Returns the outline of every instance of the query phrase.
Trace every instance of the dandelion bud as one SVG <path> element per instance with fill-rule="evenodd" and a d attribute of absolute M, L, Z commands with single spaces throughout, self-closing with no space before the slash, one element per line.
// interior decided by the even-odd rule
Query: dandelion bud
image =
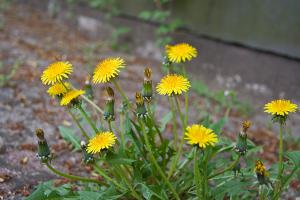
<path fill-rule="evenodd" d="M 136 112 L 137 116 L 141 118 L 146 116 L 147 115 L 147 111 L 145 106 L 143 98 L 141 94 L 142 93 L 137 92 L 135 98 L 136 96 L 136 107 L 137 105 Z"/>
<path fill-rule="evenodd" d="M 270 181 L 269 178 L 269 174 L 266 170 L 266 168 L 262 162 L 263 161 L 257 160 L 255 166 L 255 173 L 256 173 L 259 184 L 263 185 L 263 184 L 267 185 L 272 183 Z"/>
<path fill-rule="evenodd" d="M 35 132 L 36 132 L 36 135 L 38 139 L 38 153 L 37 155 L 40 160 L 44 163 L 50 160 L 51 160 L 51 155 L 49 147 L 47 143 L 47 142 L 44 137 L 44 133 L 43 130 L 38 128 Z"/>
<path fill-rule="evenodd" d="M 105 100 L 104 115 L 104 119 L 108 121 L 113 121 L 115 120 L 114 109 L 114 102 L 115 104 L 114 96 L 114 92 L 112 88 L 111 87 L 107 87 L 105 90 Z"/>
<path fill-rule="evenodd" d="M 94 162 L 94 159 L 93 154 L 89 153 L 86 151 L 87 147 L 85 141 L 81 141 L 81 147 L 83 154 L 83 160 L 85 164 L 90 164 Z"/>
<path fill-rule="evenodd" d="M 87 76 L 85 82 L 85 84 L 84 89 L 87 97 L 91 100 L 94 98 L 94 95 L 91 83 L 90 82 L 90 76 Z"/>
<path fill-rule="evenodd" d="M 251 124 L 251 122 L 249 121 L 244 121 L 242 124 L 242 129 L 239 134 L 238 136 L 237 143 L 235 149 L 235 151 L 241 155 L 245 155 L 247 151 L 247 133 L 246 133 L 249 128 L 250 128 Z"/>
<path fill-rule="evenodd" d="M 151 75 L 152 77 L 152 72 L 150 68 L 146 68 L 144 71 L 144 80 L 142 90 L 142 95 L 144 99 L 148 102 L 150 102 L 153 94 L 152 86 L 152 82 Z"/>

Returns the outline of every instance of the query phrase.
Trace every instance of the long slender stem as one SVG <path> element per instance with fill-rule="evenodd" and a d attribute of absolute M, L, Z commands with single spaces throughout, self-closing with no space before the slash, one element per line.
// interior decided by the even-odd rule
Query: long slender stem
<path fill-rule="evenodd" d="M 174 104 L 171 98 L 169 96 L 169 102 L 172 114 L 173 128 L 173 133 L 174 145 L 175 149 L 177 149 L 178 137 L 177 123 L 176 119 L 176 115 L 175 111 Z"/>
<path fill-rule="evenodd" d="M 87 178 L 73 175 L 67 174 L 60 171 L 54 168 L 47 162 L 45 163 L 49 170 L 50 170 L 54 173 L 58 175 L 69 179 L 85 182 L 91 182 L 104 185 L 106 184 L 98 180 L 94 179 Z"/>
<path fill-rule="evenodd" d="M 171 184 L 166 176 L 160 167 L 155 158 L 152 151 L 149 141 L 148 136 L 145 130 L 145 126 L 143 121 L 142 120 L 141 125 L 142 131 L 145 139 L 146 147 L 148 151 L 150 156 L 150 160 L 152 163 L 157 169 L 159 173 L 169 188 L 172 192 L 175 198 L 175 199 L 180 200 L 180 199 L 177 193 L 172 184 Z"/>
<path fill-rule="evenodd" d="M 104 112 L 101 108 L 97 106 L 94 102 L 84 95 L 81 95 L 82 99 L 89 103 L 92 107 L 94 107 L 99 113 L 103 114 Z"/>
<path fill-rule="evenodd" d="M 114 122 L 114 127 L 117 131 L 119 133 L 121 141 L 121 146 L 123 149 L 124 151 L 125 147 L 125 137 L 124 132 L 125 134 L 124 125 L 124 115 L 122 112 L 120 115 L 120 129 L 122 130 L 118 131 L 120 130 L 117 130 L 117 127 L 115 123 Z"/>
<path fill-rule="evenodd" d="M 189 107 L 188 96 L 188 92 L 185 92 L 185 118 L 184 122 L 185 120 L 185 124 L 188 124 L 188 115 Z M 187 78 L 188 78 L 187 75 L 185 68 L 184 64 L 183 66 L 182 64 L 182 69 L 183 75 Z"/>
<path fill-rule="evenodd" d="M 201 181 L 201 178 L 200 173 L 198 160 L 197 153 L 197 148 L 195 148 L 194 153 L 194 180 L 196 187 L 196 192 L 198 199 L 203 199 L 202 196 L 201 183 L 200 185 Z"/>
<path fill-rule="evenodd" d="M 278 170 L 278 178 L 280 179 L 282 178 L 283 168 L 283 125 L 284 124 L 280 123 L 280 132 L 279 147 L 279 155 Z"/>
<path fill-rule="evenodd" d="M 168 174 L 168 178 L 170 178 L 173 174 L 174 171 L 176 167 L 178 162 L 180 159 L 182 153 L 184 142 L 184 133 L 186 128 L 186 124 L 185 124 L 184 120 L 180 107 L 177 97 L 175 97 L 175 98 L 177 109 L 179 113 L 181 120 L 183 128 L 182 136 L 180 141 L 179 148 L 176 155 L 175 154 L 175 158 L 171 165 L 170 170 Z"/>
<path fill-rule="evenodd" d="M 239 155 L 237 159 L 234 161 L 226 168 L 208 177 L 208 179 L 210 179 L 221 174 L 225 173 L 227 171 L 231 170 L 237 165 L 239 161 L 241 156 Z"/>
<path fill-rule="evenodd" d="M 124 101 L 125 100 L 129 105 L 129 99 L 128 98 L 123 91 L 119 85 L 116 80 L 112 79 L 111 81 L 115 87 L 122 97 Z"/>
<path fill-rule="evenodd" d="M 84 109 L 80 106 L 78 108 L 86 120 L 92 128 L 97 135 L 98 131 L 96 127 L 93 122 L 92 122 L 90 118 Z"/>
<path fill-rule="evenodd" d="M 89 140 L 90 139 L 88 135 L 79 122 L 76 117 L 69 108 L 68 110 L 67 108 L 68 112 L 72 118 L 73 120 L 76 124 L 82 133 L 82 134 L 86 140 Z"/>
<path fill-rule="evenodd" d="M 184 131 L 186 125 L 185 122 L 181 109 L 179 103 L 178 96 L 176 96 L 174 97 L 176 104 L 177 110 L 178 110 L 181 121 L 183 128 Z"/>

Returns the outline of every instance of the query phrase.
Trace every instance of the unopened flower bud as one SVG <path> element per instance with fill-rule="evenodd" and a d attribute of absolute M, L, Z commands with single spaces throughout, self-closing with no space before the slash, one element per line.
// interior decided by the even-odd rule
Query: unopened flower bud
<path fill-rule="evenodd" d="M 236 147 L 235 146 L 235 151 L 241 155 L 245 155 L 247 151 L 247 131 L 250 127 L 251 126 L 251 122 L 249 121 L 244 121 L 242 124 L 242 129 L 239 134 L 238 137 Z"/>
<path fill-rule="evenodd" d="M 269 174 L 266 169 L 266 168 L 262 162 L 263 161 L 257 160 L 255 166 L 255 173 L 256 173 L 259 184 L 263 185 L 263 184 L 267 185 L 272 183 L 271 182 L 269 179 Z"/>
<path fill-rule="evenodd" d="M 148 102 L 150 102 L 153 94 L 152 83 L 152 78 L 151 80 L 152 72 L 150 68 L 146 68 L 144 71 L 144 80 L 142 90 L 142 95 L 144 99 Z"/>
<path fill-rule="evenodd" d="M 91 100 L 94 98 L 94 94 L 90 80 L 90 76 L 87 76 L 85 82 L 85 84 L 84 89 L 87 97 Z"/>
<path fill-rule="evenodd" d="M 81 147 L 83 154 L 83 160 L 85 164 L 90 164 L 94 162 L 94 159 L 93 154 L 87 152 L 86 149 L 87 147 L 85 141 L 81 141 Z"/>
<path fill-rule="evenodd" d="M 136 96 L 136 113 L 138 117 L 142 117 L 141 118 L 146 116 L 147 115 L 147 111 L 145 106 L 143 98 L 141 94 L 142 93 L 137 92 L 135 98 Z"/>
<path fill-rule="evenodd" d="M 105 100 L 104 115 L 104 119 L 108 121 L 113 121 L 115 120 L 114 107 L 115 100 L 114 99 L 114 92 L 112 88 L 111 87 L 107 87 L 105 90 Z"/>
<path fill-rule="evenodd" d="M 47 142 L 44 137 L 44 133 L 43 130 L 38 128 L 35 132 L 36 132 L 36 135 L 38 139 L 38 153 L 37 155 L 40 160 L 44 163 L 49 161 L 50 159 L 51 161 L 51 153 L 48 145 Z"/>

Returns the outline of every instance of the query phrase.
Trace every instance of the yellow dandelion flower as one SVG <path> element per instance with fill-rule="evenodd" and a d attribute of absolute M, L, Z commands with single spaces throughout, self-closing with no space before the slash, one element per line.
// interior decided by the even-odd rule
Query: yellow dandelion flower
<path fill-rule="evenodd" d="M 108 58 L 98 63 L 98 65 L 97 65 L 93 75 L 93 83 L 97 84 L 98 83 L 105 83 L 109 81 L 111 80 L 109 79 L 116 77 L 120 71 L 120 69 L 125 67 L 125 62 L 123 59 L 119 58 Z"/>
<path fill-rule="evenodd" d="M 90 139 L 87 148 L 87 152 L 90 153 L 94 153 L 92 154 L 98 153 L 102 150 L 104 149 L 108 149 L 108 148 L 113 146 L 115 143 L 117 138 L 116 137 L 112 132 L 100 132 L 102 133 L 98 133 L 94 138 Z"/>
<path fill-rule="evenodd" d="M 215 142 L 216 144 L 218 141 L 217 135 L 211 129 L 207 128 L 202 125 L 198 125 L 194 124 L 195 125 L 189 126 L 186 129 L 185 136 L 185 140 L 187 140 L 189 144 L 194 145 L 199 145 L 199 147 L 204 149 L 205 148 L 210 145 L 211 146 L 215 146 Z"/>
<path fill-rule="evenodd" d="M 73 70 L 72 66 L 69 62 L 59 61 L 60 62 L 55 62 L 49 65 L 43 72 L 41 78 L 42 83 L 46 85 L 50 85 L 63 80 L 64 79 L 69 77 L 67 76 L 71 74 Z"/>
<path fill-rule="evenodd" d="M 60 105 L 63 106 L 67 105 L 73 100 L 79 96 L 85 93 L 85 91 L 81 90 L 70 90 L 70 91 L 64 94 L 60 102 Z"/>
<path fill-rule="evenodd" d="M 181 43 L 173 46 L 169 45 L 166 46 L 166 50 L 167 56 L 170 61 L 175 63 L 179 63 L 187 61 L 189 61 L 193 58 L 197 57 L 197 49 L 192 46 L 186 43 Z"/>
<path fill-rule="evenodd" d="M 295 103 L 294 105 L 290 100 L 286 100 L 282 99 L 280 100 L 276 100 L 266 104 L 264 107 L 265 112 L 276 116 L 280 115 L 281 116 L 286 116 L 291 112 L 296 112 L 296 111 L 298 107 Z"/>
<path fill-rule="evenodd" d="M 190 83 L 187 78 L 184 77 L 180 75 L 172 74 L 171 75 L 167 75 L 161 79 L 160 83 L 157 85 L 156 89 L 158 93 L 162 95 L 166 95 L 170 96 L 174 94 L 176 94 L 174 95 L 180 94 L 183 92 L 187 92 L 190 87 Z"/>
<path fill-rule="evenodd" d="M 48 94 L 53 97 L 61 95 L 67 93 L 70 88 L 70 84 L 66 82 L 62 83 L 57 83 L 50 87 L 47 91 Z"/>

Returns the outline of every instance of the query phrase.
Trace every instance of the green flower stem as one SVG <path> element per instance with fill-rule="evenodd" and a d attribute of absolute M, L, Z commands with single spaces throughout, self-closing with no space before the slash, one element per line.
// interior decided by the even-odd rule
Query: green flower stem
<path fill-rule="evenodd" d="M 92 122 L 90 118 L 86 112 L 82 107 L 81 104 L 78 108 L 86 120 L 92 128 L 97 135 L 98 131 L 96 127 L 93 122 Z"/>
<path fill-rule="evenodd" d="M 202 190 L 201 185 L 202 179 L 201 181 L 202 177 L 200 175 L 199 164 L 198 162 L 197 147 L 194 150 L 194 180 L 196 187 L 196 192 L 198 199 L 203 199 L 202 194 Z"/>
<path fill-rule="evenodd" d="M 179 103 L 179 101 L 178 96 L 174 96 L 174 97 L 176 104 L 177 110 L 178 110 L 181 121 L 183 128 L 184 131 L 185 129 L 186 124 L 182 113 L 181 110 Z"/>
<path fill-rule="evenodd" d="M 172 184 L 171 184 L 166 176 L 160 167 L 155 158 L 152 151 L 149 141 L 148 136 L 145 130 L 145 126 L 143 121 L 141 121 L 141 126 L 142 130 L 145 140 L 147 151 L 149 152 L 150 158 L 151 163 L 156 167 L 159 173 L 165 182 L 172 192 L 175 198 L 175 199 L 180 200 L 180 199 L 177 193 Z"/>
<path fill-rule="evenodd" d="M 176 119 L 176 115 L 175 111 L 174 104 L 171 97 L 167 98 L 169 99 L 169 102 L 172 114 L 173 128 L 173 133 L 174 145 L 175 149 L 177 149 L 178 137 L 177 123 Z"/>
<path fill-rule="evenodd" d="M 121 167 L 114 166 L 116 167 L 116 171 L 122 179 L 130 190 L 132 194 L 132 197 L 133 195 L 136 199 L 140 200 L 144 200 L 143 199 L 138 193 L 137 194 L 134 188 L 131 184 L 131 182 L 126 174 L 123 169 L 121 165 Z"/>
<path fill-rule="evenodd" d="M 161 132 L 158 127 L 155 121 L 154 114 L 152 113 L 150 103 L 147 103 L 146 106 L 147 111 L 149 114 L 149 116 L 157 133 L 158 133 L 161 143 L 163 143 L 163 138 Z"/>
<path fill-rule="evenodd" d="M 122 96 L 123 100 L 125 100 L 129 107 L 130 106 L 131 108 L 131 105 L 128 98 L 123 91 L 115 79 L 112 79 L 111 81 L 117 90 L 120 94 Z"/>
<path fill-rule="evenodd" d="M 64 173 L 54 168 L 47 162 L 45 163 L 49 170 L 50 170 L 54 173 L 58 175 L 69 179 L 85 182 L 91 182 L 96 183 L 102 185 L 108 185 L 98 180 L 94 179 L 87 178 L 73 175 L 67 174 Z"/>
<path fill-rule="evenodd" d="M 279 155 L 278 170 L 278 179 L 280 180 L 282 178 L 283 170 L 283 125 L 284 127 L 283 123 L 280 123 L 280 132 L 279 147 Z"/>
<path fill-rule="evenodd" d="M 265 188 L 264 185 L 260 185 L 259 188 L 259 200 L 265 200 L 266 198 L 265 192 Z"/>
<path fill-rule="evenodd" d="M 174 171 L 176 167 L 178 162 L 180 159 L 182 153 L 184 142 L 184 134 L 186 127 L 186 123 L 185 125 L 184 120 L 180 107 L 179 102 L 176 96 L 175 98 L 177 109 L 179 113 L 181 119 L 182 127 L 183 125 L 183 130 L 182 137 L 180 141 L 179 148 L 176 155 L 174 160 L 171 165 L 170 170 L 168 174 L 168 178 L 170 178 L 173 174 Z"/>
<path fill-rule="evenodd" d="M 186 125 L 188 122 L 188 114 L 189 106 L 188 102 L 189 104 L 188 99 L 188 92 L 185 92 L 185 121 L 184 119 Z M 188 77 L 188 76 L 186 72 L 185 67 L 186 66 L 182 65 L 182 70 L 183 74 L 187 79 Z"/>
<path fill-rule="evenodd" d="M 93 166 L 94 168 L 99 174 L 100 175 L 109 182 L 111 182 L 112 183 L 120 189 L 124 191 L 125 191 L 128 189 L 126 188 L 118 183 L 118 182 L 108 176 L 104 170 L 100 167 L 98 167 L 95 163 Z"/>
<path fill-rule="evenodd" d="M 93 107 L 97 110 L 95 111 L 97 111 L 101 114 L 105 113 L 104 112 L 101 108 L 97 106 L 94 102 L 84 95 L 81 95 L 82 99 L 86 101 L 88 103 Z"/>
<path fill-rule="evenodd" d="M 224 173 L 227 171 L 232 170 L 240 160 L 241 156 L 239 155 L 235 161 L 234 161 L 226 168 L 208 177 L 208 179 L 212 179 L 212 178 Z"/>
<path fill-rule="evenodd" d="M 122 130 L 116 132 L 119 132 L 120 137 L 121 141 L 121 145 L 124 151 L 125 147 L 125 137 L 124 132 L 125 134 L 124 121 L 124 115 L 122 112 L 120 115 L 120 129 Z M 113 124 L 115 129 L 118 130 L 116 125 L 115 123 Z"/>
<path fill-rule="evenodd" d="M 79 122 L 76 117 L 69 108 L 68 110 L 67 108 L 68 112 L 72 118 L 73 120 L 81 131 L 85 139 L 88 141 L 90 138 Z"/>
<path fill-rule="evenodd" d="M 111 121 L 107 121 L 108 127 L 110 132 L 113 132 L 112 128 Z"/>

